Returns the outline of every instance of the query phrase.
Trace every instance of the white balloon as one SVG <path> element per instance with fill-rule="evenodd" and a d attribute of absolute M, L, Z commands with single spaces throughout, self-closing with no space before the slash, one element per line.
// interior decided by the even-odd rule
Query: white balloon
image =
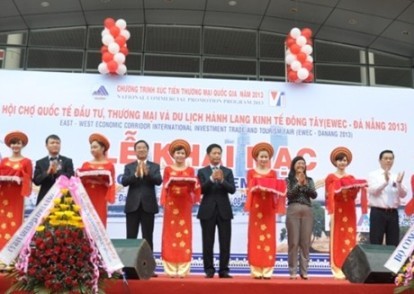
<path fill-rule="evenodd" d="M 302 68 L 298 70 L 297 74 L 299 79 L 304 80 L 309 76 L 309 72 L 306 68 Z"/>
<path fill-rule="evenodd" d="M 110 31 L 106 28 L 102 30 L 101 35 L 102 37 L 106 35 L 110 34 Z"/>
<path fill-rule="evenodd" d="M 108 47 L 108 51 L 113 54 L 115 54 L 119 52 L 120 48 L 120 46 L 115 42 L 113 42 L 109 44 Z"/>
<path fill-rule="evenodd" d="M 310 55 L 308 55 L 306 59 L 306 61 L 313 63 L 313 61 L 314 61 L 312 56 Z"/>
<path fill-rule="evenodd" d="M 115 54 L 113 60 L 115 61 L 119 64 L 123 64 L 125 62 L 125 58 L 126 59 L 124 54 L 119 52 Z"/>
<path fill-rule="evenodd" d="M 110 34 L 103 36 L 102 39 L 102 43 L 105 45 L 110 46 L 108 45 L 114 42 L 114 39 L 112 35 Z"/>
<path fill-rule="evenodd" d="M 296 60 L 292 62 L 291 65 L 291 69 L 295 71 L 299 71 L 297 70 L 301 69 L 302 66 L 300 62 Z"/>
<path fill-rule="evenodd" d="M 304 46 L 305 45 L 307 41 L 305 37 L 304 36 L 300 36 L 296 38 L 296 44 L 300 46 Z"/>
<path fill-rule="evenodd" d="M 128 30 L 124 29 L 125 30 L 121 30 L 120 35 L 126 38 L 127 41 L 130 37 L 130 32 Z"/>
<path fill-rule="evenodd" d="M 295 27 L 296 28 L 292 28 L 290 32 L 290 36 L 295 39 L 301 35 L 301 32 L 299 28 Z"/>
<path fill-rule="evenodd" d="M 98 69 L 99 73 L 104 74 L 110 73 L 109 72 L 109 71 L 106 63 L 104 62 L 103 62 L 99 64 Z"/>
<path fill-rule="evenodd" d="M 123 19 L 118 19 L 115 23 L 115 25 L 121 29 L 121 30 L 125 29 L 127 25 L 125 20 Z"/>
<path fill-rule="evenodd" d="M 288 54 L 287 56 L 286 54 L 285 60 L 286 64 L 291 65 L 292 63 L 293 62 L 297 60 L 295 55 L 293 54 Z"/>
<path fill-rule="evenodd" d="M 313 50 L 312 46 L 308 44 L 307 44 L 302 47 L 301 48 L 301 52 L 302 52 L 308 55 L 311 54 L 312 54 Z"/>
<path fill-rule="evenodd" d="M 118 70 L 117 68 L 116 72 L 119 76 L 120 75 L 125 75 L 126 71 L 127 71 L 127 67 L 123 64 L 119 64 L 118 66 Z"/>

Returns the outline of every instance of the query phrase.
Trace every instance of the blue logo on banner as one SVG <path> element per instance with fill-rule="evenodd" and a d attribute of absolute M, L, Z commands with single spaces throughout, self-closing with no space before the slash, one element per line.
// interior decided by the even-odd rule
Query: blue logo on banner
<path fill-rule="evenodd" d="M 103 99 L 106 97 L 104 96 L 109 96 L 109 94 L 105 87 L 104 86 L 100 86 L 97 90 L 92 93 L 93 97 L 94 95 L 96 99 Z"/>

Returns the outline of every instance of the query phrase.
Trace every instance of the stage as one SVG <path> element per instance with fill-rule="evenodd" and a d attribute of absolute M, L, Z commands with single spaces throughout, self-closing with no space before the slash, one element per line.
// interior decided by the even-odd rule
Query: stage
<path fill-rule="evenodd" d="M 216 276 L 212 279 L 207 279 L 200 275 L 192 275 L 183 279 L 177 278 L 171 278 L 161 274 L 160 273 L 159 277 L 148 280 L 128 280 L 128 285 L 121 280 L 108 282 L 105 291 L 108 294 L 134 294 L 136 293 L 149 294 L 182 293 L 189 294 L 229 294 L 233 293 L 282 294 L 308 293 L 329 294 L 333 293 L 338 294 L 364 294 L 368 293 L 381 294 L 392 294 L 395 287 L 393 284 L 361 284 L 351 283 L 347 281 L 324 277 L 312 277 L 308 280 L 289 280 L 288 277 L 274 277 L 270 280 L 256 280 L 247 276 L 236 276 L 232 279 L 220 279 Z M 6 279 L 4 275 L 0 275 L 0 293 L 5 293 L 10 284 L 10 280 Z"/>

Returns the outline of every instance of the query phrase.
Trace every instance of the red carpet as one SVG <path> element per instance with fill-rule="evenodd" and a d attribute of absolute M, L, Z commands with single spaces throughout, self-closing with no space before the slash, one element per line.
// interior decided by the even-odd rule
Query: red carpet
<path fill-rule="evenodd" d="M 110 294 L 134 294 L 136 293 L 149 294 L 182 293 L 189 294 L 224 294 L 241 293 L 264 294 L 293 294 L 297 293 L 338 294 L 392 294 L 395 287 L 393 284 L 353 284 L 346 281 L 323 277 L 311 277 L 309 281 L 299 280 L 290 280 L 286 277 L 275 277 L 270 280 L 256 280 L 246 276 L 236 276 L 232 279 L 220 279 L 216 277 L 213 279 L 205 279 L 204 276 L 195 275 L 182 279 L 168 277 L 161 275 L 146 281 L 142 280 L 128 280 L 128 285 L 124 284 L 121 280 L 108 283 L 105 293 Z M 0 276 L 0 293 L 5 293 L 10 283 L 4 276 Z"/>

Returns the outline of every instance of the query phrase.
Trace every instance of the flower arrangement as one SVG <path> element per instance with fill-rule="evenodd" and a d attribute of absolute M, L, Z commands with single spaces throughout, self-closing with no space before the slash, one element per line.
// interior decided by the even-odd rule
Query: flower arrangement
<path fill-rule="evenodd" d="M 395 279 L 395 283 L 397 287 L 393 290 L 395 294 L 402 293 L 407 290 L 409 290 L 413 291 L 414 289 L 414 281 L 413 277 L 414 267 L 414 253 L 407 261 L 405 265 L 401 268 Z"/>
<path fill-rule="evenodd" d="M 102 293 L 103 279 L 108 278 L 107 272 L 104 268 L 101 257 L 93 240 L 89 239 L 86 233 L 80 212 L 80 207 L 73 200 L 68 189 L 61 189 L 61 196 L 54 199 L 53 207 L 43 221 L 37 228 L 29 242 L 22 250 L 14 267 L 9 275 L 15 279 L 15 283 L 8 289 L 8 293 L 15 291 L 28 291 L 36 293 L 63 293 L 67 292 L 82 293 Z"/>

